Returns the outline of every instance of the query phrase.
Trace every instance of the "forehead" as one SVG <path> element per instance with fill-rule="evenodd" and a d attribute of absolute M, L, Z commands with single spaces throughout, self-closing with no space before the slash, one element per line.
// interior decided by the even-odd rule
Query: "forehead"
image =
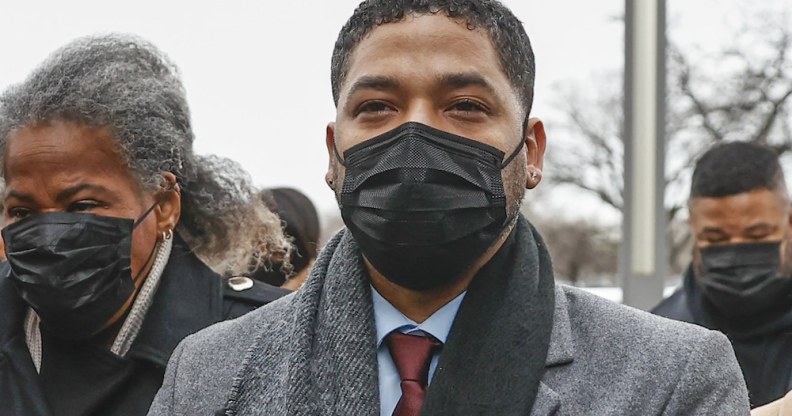
<path fill-rule="evenodd" d="M 33 183 L 51 185 L 58 183 L 70 183 L 93 179 L 103 182 L 109 181 L 121 185 L 120 181 L 131 184 L 136 184 L 131 171 L 127 168 L 111 133 L 106 129 L 93 128 L 79 123 L 57 121 L 51 123 L 27 126 L 11 134 L 6 142 L 3 158 L 3 172 L 8 188 L 27 186 Z"/>
<path fill-rule="evenodd" d="M 471 72 L 478 72 L 487 77 L 508 83 L 496 50 L 488 34 L 480 29 L 470 29 L 465 21 L 453 19 L 441 15 L 409 15 L 399 22 L 383 24 L 374 28 L 355 48 L 351 54 L 348 72 L 340 91 L 346 89 L 359 77 L 369 75 L 379 75 L 384 73 L 407 76 L 412 79 L 421 74 L 428 76 L 427 69 L 432 72 L 451 71 L 460 73 Z"/>
<path fill-rule="evenodd" d="M 695 228 L 711 227 L 722 228 L 740 228 L 749 227 L 758 223 L 772 223 L 786 222 L 788 211 L 788 199 L 782 194 L 766 189 L 758 189 L 752 191 L 724 197 L 698 197 L 691 200 L 689 205 L 691 222 Z"/>

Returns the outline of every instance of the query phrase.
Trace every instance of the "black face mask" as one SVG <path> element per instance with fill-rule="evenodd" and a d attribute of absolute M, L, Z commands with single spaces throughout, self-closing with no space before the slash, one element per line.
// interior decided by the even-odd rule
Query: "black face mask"
<path fill-rule="evenodd" d="M 705 298 L 722 316 L 732 318 L 743 318 L 761 313 L 779 306 L 779 303 L 789 296 L 792 286 L 792 278 L 780 274 L 781 242 L 768 243 L 737 244 L 725 246 L 701 249 L 701 273 L 696 280 Z"/>
<path fill-rule="evenodd" d="M 343 161 L 336 149 L 336 157 L 346 170 L 339 202 L 343 220 L 368 260 L 382 275 L 397 285 L 415 290 L 431 290 L 451 283 L 471 267 L 495 241 L 513 218 L 507 218 L 505 193 L 500 171 L 522 150 L 523 141 L 505 161 L 503 152 L 491 146 L 414 122 L 409 122 L 379 136 L 352 147 L 344 152 Z"/>
<path fill-rule="evenodd" d="M 5 227 L 2 231 L 10 267 L 10 276 L 22 298 L 34 309 L 41 319 L 40 326 L 42 331 L 62 339 L 85 339 L 97 333 L 120 309 L 135 290 L 134 281 L 131 275 L 131 243 L 133 230 L 151 212 L 156 203 L 136 221 L 129 219 L 101 216 L 92 214 L 59 212 L 36 214 Z"/>

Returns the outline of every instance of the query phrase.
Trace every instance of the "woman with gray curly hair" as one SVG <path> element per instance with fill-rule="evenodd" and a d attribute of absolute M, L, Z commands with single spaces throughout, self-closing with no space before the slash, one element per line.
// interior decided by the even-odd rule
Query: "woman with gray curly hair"
<path fill-rule="evenodd" d="M 218 273 L 229 275 L 250 270 L 251 252 L 256 260 L 267 262 L 271 253 L 286 258 L 290 244 L 282 233 L 279 219 L 264 206 L 246 173 L 232 161 L 217 157 L 199 157 L 193 153 L 193 135 L 185 93 L 175 65 L 149 42 L 132 36 L 111 35 L 77 39 L 54 53 L 23 82 L 0 95 L 0 149 L 4 187 L 3 233 L 8 261 L 0 269 L 0 415 L 144 415 L 160 385 L 169 356 L 184 337 L 214 323 L 240 315 L 288 292 L 243 278 L 224 279 Z"/>

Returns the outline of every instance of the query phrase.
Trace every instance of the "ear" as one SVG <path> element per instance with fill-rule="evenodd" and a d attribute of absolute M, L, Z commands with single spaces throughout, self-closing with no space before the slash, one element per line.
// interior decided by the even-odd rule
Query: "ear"
<path fill-rule="evenodd" d="M 326 182 L 330 188 L 334 190 L 336 185 L 332 182 L 337 176 L 337 172 L 334 171 L 337 169 L 337 164 L 335 152 L 335 122 L 329 122 L 326 128 L 326 147 L 328 155 L 328 170 L 325 176 Z"/>
<path fill-rule="evenodd" d="M 162 175 L 164 180 L 163 189 L 159 191 L 157 197 L 158 205 L 155 211 L 157 222 L 157 231 L 160 236 L 169 231 L 173 231 L 176 227 L 180 218 L 181 208 L 181 200 L 180 189 L 174 174 L 170 172 L 164 172 Z"/>
<path fill-rule="evenodd" d="M 526 188 L 532 189 L 538 185 L 541 180 L 542 174 L 544 153 L 546 149 L 546 136 L 544 127 L 542 121 L 537 118 L 531 118 L 527 120 L 523 138 L 526 146 L 526 155 L 527 171 Z"/>

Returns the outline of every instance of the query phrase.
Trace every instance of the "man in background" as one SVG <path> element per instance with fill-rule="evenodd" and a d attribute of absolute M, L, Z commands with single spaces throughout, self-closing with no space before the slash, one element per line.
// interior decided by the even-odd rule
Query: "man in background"
<path fill-rule="evenodd" d="M 693 175 L 689 202 L 690 224 L 695 243 L 693 261 L 685 274 L 682 287 L 652 310 L 658 315 L 699 325 L 724 332 L 731 341 L 746 380 L 752 406 L 760 406 L 783 396 L 791 388 L 792 374 L 792 264 L 790 260 L 792 225 L 789 195 L 777 153 L 756 143 L 732 142 L 716 146 L 705 153 L 696 164 Z"/>

